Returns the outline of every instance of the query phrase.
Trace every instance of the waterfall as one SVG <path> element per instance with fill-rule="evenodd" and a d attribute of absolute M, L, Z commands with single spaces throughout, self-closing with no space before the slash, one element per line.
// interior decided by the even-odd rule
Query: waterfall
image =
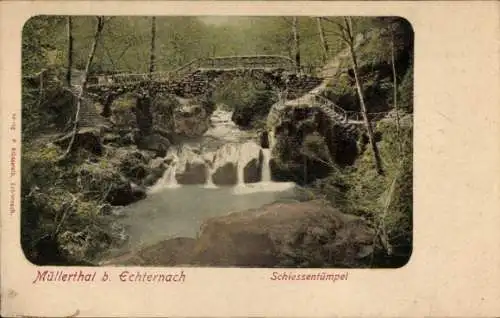
<path fill-rule="evenodd" d="M 209 163 L 211 164 L 207 165 L 206 174 L 206 181 L 204 187 L 207 188 L 217 188 L 217 187 L 213 182 L 212 176 L 214 172 L 213 165 L 213 164 Z"/>
<path fill-rule="evenodd" d="M 176 159 L 167 170 L 165 174 L 167 183 L 166 182 L 166 187 L 170 188 L 174 188 L 179 187 L 179 186 L 176 179 L 177 161 Z"/>
<path fill-rule="evenodd" d="M 271 180 L 270 161 L 270 149 L 262 149 L 263 158 L 261 176 L 261 182 L 269 182 L 273 181 Z"/>
<path fill-rule="evenodd" d="M 149 189 L 154 192 L 167 188 L 175 188 L 186 185 L 196 185 L 209 189 L 233 186 L 237 193 L 247 193 L 273 191 L 279 191 L 290 188 L 290 184 L 279 182 L 272 182 L 270 164 L 272 150 L 276 143 L 274 131 L 268 131 L 269 143 L 269 149 L 263 149 L 258 141 L 255 132 L 241 130 L 231 121 L 231 113 L 218 108 L 212 116 L 211 121 L 213 126 L 205 133 L 201 139 L 186 140 L 178 147 L 172 147 L 165 158 L 165 162 L 171 163 L 157 183 Z"/>
<path fill-rule="evenodd" d="M 217 188 L 217 186 L 213 183 L 212 176 L 213 172 L 212 169 L 208 168 L 206 169 L 207 173 L 205 186 L 203 187 L 208 188 Z"/>
<path fill-rule="evenodd" d="M 238 162 L 237 165 L 237 185 L 235 186 L 244 186 L 244 165 L 240 162 Z"/>
<path fill-rule="evenodd" d="M 158 180 L 149 190 L 149 192 L 154 193 L 159 191 L 164 188 L 177 188 L 181 185 L 178 185 L 176 178 L 176 174 L 177 166 L 179 160 L 177 155 L 173 153 L 169 154 L 166 155 L 169 156 L 173 157 L 172 161 L 168 168 L 166 170 L 161 179 Z"/>

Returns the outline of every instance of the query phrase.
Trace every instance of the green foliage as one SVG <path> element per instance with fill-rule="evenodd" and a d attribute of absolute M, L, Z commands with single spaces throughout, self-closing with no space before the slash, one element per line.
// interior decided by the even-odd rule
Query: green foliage
<path fill-rule="evenodd" d="M 330 80 L 328 83 L 327 88 L 323 93 L 323 96 L 337 104 L 342 106 L 345 110 L 359 111 L 360 107 L 359 104 L 358 97 L 355 85 L 353 81 L 346 73 L 342 73 L 339 77 L 334 80 Z"/>
<path fill-rule="evenodd" d="M 213 99 L 216 104 L 223 104 L 230 109 L 234 111 L 233 116 L 233 121 L 239 125 L 245 127 L 254 127 L 256 126 L 263 127 L 264 123 L 263 121 L 269 112 L 271 107 L 277 100 L 276 94 L 266 85 L 258 80 L 244 76 L 231 79 L 219 85 L 213 95 Z"/>
<path fill-rule="evenodd" d="M 316 159 L 333 166 L 333 162 L 326 142 L 324 137 L 319 134 L 318 132 L 314 132 L 314 133 L 306 135 L 303 141 L 302 146 L 300 151 L 306 156 Z"/>
<path fill-rule="evenodd" d="M 291 57 L 293 53 L 293 36 L 291 28 L 291 17 L 230 17 L 215 19 L 207 17 L 156 17 L 157 36 L 156 40 L 157 70 L 174 69 L 196 58 L 212 56 L 271 54 L 283 55 Z M 92 67 L 92 72 L 147 72 L 149 65 L 149 53 L 151 38 L 151 17 L 128 17 L 106 17 L 101 41 L 97 49 Z M 23 71 L 28 72 L 35 72 L 48 65 L 65 66 L 67 58 L 67 43 L 66 18 L 61 16 L 37 16 L 27 22 L 23 31 Z M 298 26 L 302 64 L 309 68 L 314 68 L 322 65 L 322 51 L 316 17 L 298 17 Z M 95 17 L 87 16 L 73 16 L 74 53 L 74 68 L 83 69 L 92 43 L 95 30 Z M 331 58 L 343 48 L 344 44 L 339 40 L 337 26 L 330 22 L 324 21 L 323 27 Z M 365 54 L 370 59 L 386 57 L 387 46 L 385 42 L 373 40 Z M 355 18 L 356 31 L 363 33 L 378 25 L 375 18 Z M 339 20 L 334 17 L 328 20 Z"/>
<path fill-rule="evenodd" d="M 400 104 L 400 108 L 410 113 L 413 113 L 413 82 L 414 84 L 413 77 L 413 63 L 411 63 L 404 76 L 400 86 L 399 87 Z"/>
<path fill-rule="evenodd" d="M 59 33 L 63 32 L 65 18 L 61 16 L 35 16 L 28 20 L 23 27 L 22 42 L 22 66 L 23 74 L 30 74 L 37 73 L 45 67 L 56 64 L 57 60 L 57 56 L 61 54 L 61 47 L 57 41 Z"/>
<path fill-rule="evenodd" d="M 353 167 L 333 170 L 329 177 L 316 181 L 311 190 L 315 196 L 328 200 L 341 209 L 343 212 L 362 216 L 369 220 L 381 235 L 387 239 L 393 256 L 383 264 L 372 264 L 376 266 L 392 266 L 401 265 L 408 259 L 412 244 L 413 193 L 412 146 L 412 126 L 401 126 L 399 133 L 394 122 L 387 122 L 381 121 L 377 127 L 377 131 L 383 136 L 378 144 L 384 167 L 384 176 L 376 173 L 370 146 L 366 148 Z M 383 254 L 387 251 L 379 252 Z"/>
<path fill-rule="evenodd" d="M 32 143 L 24 143 L 21 159 L 22 168 L 21 173 L 21 241 L 26 257 L 31 261 L 37 264 L 78 264 L 92 259 L 96 253 L 100 252 L 111 244 L 114 238 L 111 226 L 99 213 L 108 193 L 123 183 L 113 165 L 104 158 L 94 163 L 86 161 L 79 165 L 77 160 L 58 162 L 63 150 L 53 145 L 42 145 L 43 140 L 37 140 Z M 90 156 L 84 151 L 80 154 L 75 154 L 81 158 Z"/>

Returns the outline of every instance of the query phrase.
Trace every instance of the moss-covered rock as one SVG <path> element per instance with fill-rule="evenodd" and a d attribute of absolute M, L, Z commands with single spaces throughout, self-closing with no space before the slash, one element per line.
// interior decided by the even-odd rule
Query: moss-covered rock
<path fill-rule="evenodd" d="M 215 185 L 233 185 L 237 184 L 237 166 L 233 163 L 229 162 L 217 168 L 215 172 L 212 175 L 212 180 Z"/>
<path fill-rule="evenodd" d="M 337 128 L 326 116 L 319 107 L 304 105 L 299 106 L 284 106 L 277 114 L 277 119 L 273 128 L 273 144 L 271 165 L 271 169 L 273 180 L 280 181 L 293 181 L 301 184 L 305 184 L 328 175 L 335 163 L 335 152 L 337 149 L 337 142 L 335 133 Z"/>

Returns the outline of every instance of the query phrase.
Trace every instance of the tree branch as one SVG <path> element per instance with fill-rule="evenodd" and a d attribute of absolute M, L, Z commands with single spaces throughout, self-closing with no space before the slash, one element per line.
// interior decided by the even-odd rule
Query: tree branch
<path fill-rule="evenodd" d="M 96 29 L 94 37 L 94 41 L 90 52 L 87 61 L 84 73 L 84 77 L 81 85 L 81 89 L 77 97 L 77 109 L 75 115 L 74 126 L 71 139 L 65 152 L 58 160 L 62 160 L 66 158 L 71 151 L 78 131 L 80 112 L 81 108 L 82 98 L 86 89 L 88 79 L 88 75 L 97 47 L 104 25 L 104 18 L 100 16 L 95 18 L 97 19 L 96 25 Z"/>

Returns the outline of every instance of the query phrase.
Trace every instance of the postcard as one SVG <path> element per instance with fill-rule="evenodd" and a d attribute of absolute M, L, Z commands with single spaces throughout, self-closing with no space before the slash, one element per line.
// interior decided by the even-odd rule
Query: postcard
<path fill-rule="evenodd" d="M 499 227 L 500 190 L 500 63 L 497 39 L 500 31 L 498 2 L 290 2 L 216 1 L 94 2 L 20 1 L 1 4 L 2 71 L 1 75 L 2 125 L 2 314 L 7 316 L 192 317 L 492 316 L 500 314 L 500 262 Z"/>

